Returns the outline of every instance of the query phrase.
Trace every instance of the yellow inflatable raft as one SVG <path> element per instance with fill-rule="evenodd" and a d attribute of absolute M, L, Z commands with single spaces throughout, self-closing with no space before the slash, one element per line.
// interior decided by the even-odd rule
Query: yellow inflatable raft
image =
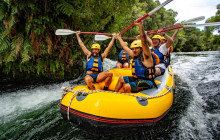
<path fill-rule="evenodd" d="M 70 90 L 66 89 L 64 90 L 64 94 L 60 106 L 61 113 L 64 119 L 84 129 L 88 130 L 92 130 L 97 133 L 105 133 L 111 128 L 119 128 L 119 129 L 136 127 L 143 126 L 147 126 L 158 121 L 164 117 L 167 113 L 171 107 L 173 103 L 174 81 L 174 75 L 171 67 L 169 66 L 165 71 L 164 75 L 160 76 L 155 79 L 155 83 L 157 84 L 158 88 L 151 89 L 142 91 L 138 93 L 119 93 L 113 92 L 116 84 L 120 75 L 125 76 L 132 76 L 131 69 L 114 69 L 108 70 L 114 73 L 111 85 L 109 87 L 109 91 L 98 90 L 90 91 L 86 85 L 79 85 Z M 95 83 L 96 90 L 104 87 L 104 82 L 100 83 Z"/>

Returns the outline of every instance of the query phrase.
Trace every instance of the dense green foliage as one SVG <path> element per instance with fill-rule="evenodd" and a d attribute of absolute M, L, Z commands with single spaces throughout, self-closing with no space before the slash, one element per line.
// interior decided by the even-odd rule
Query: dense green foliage
<path fill-rule="evenodd" d="M 218 35 L 213 35 L 212 32 L 216 30 L 217 30 L 218 33 L 220 33 L 220 26 L 215 26 L 213 27 L 206 27 L 205 30 L 205 35 L 207 40 L 206 41 L 206 46 L 210 47 L 209 48 L 209 49 L 213 50 L 217 50 L 215 49 L 220 48 L 220 36 Z M 220 4 L 217 5 L 217 10 L 216 15 L 209 18 L 206 22 L 210 23 L 211 22 L 220 22 Z"/>
<path fill-rule="evenodd" d="M 159 1 L 147 0 L 113 0 L 109 1 L 99 0 L 46 0 L 42 1 L 34 0 L 28 0 L 24 1 L 20 0 L 0 0 L 0 75 L 3 79 L 7 76 L 17 78 L 41 77 L 56 78 L 60 79 L 65 77 L 67 73 L 73 73 L 77 75 L 81 73 L 82 69 L 78 70 L 79 67 L 82 67 L 82 63 L 81 59 L 84 55 L 77 42 L 75 35 L 65 36 L 54 36 L 55 29 L 64 28 L 75 30 L 98 32 L 118 33 L 133 22 L 133 20 L 141 17 L 159 5 Z M 180 30 L 174 45 L 176 51 L 188 51 L 213 50 L 217 48 L 212 46 L 219 41 L 219 36 L 214 36 L 206 32 L 202 32 L 198 29 L 191 28 Z M 177 12 L 163 8 L 146 19 L 144 23 L 145 30 L 151 30 L 174 24 Z M 93 35 L 81 35 L 82 39 L 87 47 L 90 47 L 93 41 L 94 37 Z M 138 29 L 135 26 L 123 34 L 123 36 L 132 37 L 136 36 L 138 33 Z M 108 45 L 109 40 L 101 42 L 102 50 Z M 116 49 L 114 47 L 111 51 L 109 56 L 115 56 Z M 172 35 L 173 31 L 167 33 Z M 131 43 L 132 39 L 127 41 Z"/>

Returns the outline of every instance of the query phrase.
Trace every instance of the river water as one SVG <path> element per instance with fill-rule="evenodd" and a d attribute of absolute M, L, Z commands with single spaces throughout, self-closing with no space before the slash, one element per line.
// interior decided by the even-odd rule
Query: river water
<path fill-rule="evenodd" d="M 0 91 L 0 139 L 80 139 L 143 139 L 194 139 L 203 140 L 220 139 L 220 52 L 192 52 L 190 53 L 173 53 L 171 63 L 175 74 L 176 86 L 176 92 L 174 96 L 174 103 L 169 113 L 161 120 L 149 129 L 145 130 L 143 129 L 133 133 L 119 136 L 103 137 L 94 136 L 75 127 L 64 121 L 61 116 L 58 106 L 62 91 L 60 88 L 63 86 L 73 86 L 82 78 L 76 79 L 62 83 L 45 85 L 14 89 L 12 90 Z M 104 65 L 106 70 L 115 66 L 116 62 L 105 58 Z"/>

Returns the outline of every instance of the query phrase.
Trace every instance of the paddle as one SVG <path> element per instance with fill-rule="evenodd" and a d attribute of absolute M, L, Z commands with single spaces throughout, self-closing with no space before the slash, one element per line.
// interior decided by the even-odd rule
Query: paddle
<path fill-rule="evenodd" d="M 144 16 L 138 19 L 138 22 L 142 21 L 142 20 L 151 15 L 166 5 L 172 1 L 174 0 L 168 0 L 166 1 L 154 9 Z M 126 31 L 131 27 L 134 26 L 134 23 L 133 23 L 130 25 L 122 31 L 118 34 L 120 35 Z"/>
<path fill-rule="evenodd" d="M 213 23 L 208 23 L 200 24 L 188 25 L 184 25 L 184 27 L 192 27 L 205 26 L 219 26 L 220 24 L 220 22 L 211 22 Z"/>
<path fill-rule="evenodd" d="M 211 23 L 197 24 L 189 25 L 179 26 L 168 29 L 165 29 L 161 31 L 163 32 L 168 31 L 181 28 L 194 27 L 205 26 L 203 27 L 208 26 L 219 26 L 220 24 L 220 22 L 213 22 Z M 149 33 L 146 35 L 157 34 L 157 32 L 156 32 L 151 32 L 153 33 Z"/>
<path fill-rule="evenodd" d="M 113 38 L 105 35 L 95 35 L 95 41 L 102 41 L 106 40 L 110 38 Z M 124 39 L 137 39 L 135 38 L 121 37 Z"/>
<path fill-rule="evenodd" d="M 220 22 L 213 22 L 211 23 L 198 24 L 190 25 L 179 26 L 168 29 L 164 29 L 160 32 L 170 31 L 171 30 L 182 28 L 192 27 L 205 26 L 216 26 L 220 25 Z M 110 38 L 112 38 L 104 35 L 95 35 L 95 41 L 96 39 L 100 41 L 101 40 L 105 40 Z M 137 38 L 123 37 L 123 39 L 135 39 Z M 150 32 L 152 33 L 149 33 L 146 35 L 157 34 L 157 32 Z M 157 31 L 159 29 L 155 30 Z"/>
<path fill-rule="evenodd" d="M 57 35 L 70 35 L 76 33 L 76 31 L 74 31 L 67 29 L 57 29 L 55 33 Z M 186 21 L 179 22 L 182 24 L 184 24 L 196 22 L 206 19 L 205 18 L 204 16 L 200 16 L 200 17 L 193 18 Z M 110 33 L 106 33 L 90 32 L 80 32 L 83 34 L 92 34 L 107 35 L 111 35 Z M 101 36 L 99 37 L 97 37 L 97 42 L 100 37 L 101 40 L 105 39 L 104 40 L 108 39 L 108 38 Z M 168 26 L 160 29 L 163 29 L 175 26 L 176 25 L 172 25 L 170 26 Z M 147 32 L 150 32 L 157 31 L 158 29 L 156 30 L 151 30 Z M 132 39 L 134 38 L 129 38 Z M 129 39 L 128 37 L 127 39 Z M 104 39 L 101 39 L 102 38 Z"/>
<path fill-rule="evenodd" d="M 68 29 L 57 29 L 55 33 L 57 35 L 69 35 L 77 33 L 75 32 L 77 31 L 73 31 Z M 109 33 L 104 33 L 92 32 L 79 32 L 82 34 L 94 34 L 107 35 L 113 35 Z"/>
<path fill-rule="evenodd" d="M 186 21 L 183 21 L 179 23 L 181 24 L 187 24 L 196 22 L 204 20 L 206 18 L 204 16 L 200 16 L 200 17 L 193 18 Z M 161 29 L 167 29 L 168 28 L 178 26 L 176 25 L 171 25 L 166 27 L 160 28 Z M 156 30 L 160 30 L 158 29 L 154 30 L 147 31 L 148 33 L 158 31 Z"/>
<path fill-rule="evenodd" d="M 185 24 L 192 23 L 204 20 L 205 18 L 205 16 L 201 16 L 199 17 L 193 18 L 186 21 L 183 21 L 179 23 L 181 24 Z"/>

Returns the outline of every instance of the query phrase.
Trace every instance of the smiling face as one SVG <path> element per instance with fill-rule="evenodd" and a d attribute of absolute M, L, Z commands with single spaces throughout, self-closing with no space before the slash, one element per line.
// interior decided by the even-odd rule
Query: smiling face
<path fill-rule="evenodd" d="M 135 56 L 141 55 L 140 54 L 142 50 L 142 48 L 140 47 L 134 47 L 136 48 L 131 48 L 131 49 L 133 52 Z"/>
<path fill-rule="evenodd" d="M 98 49 L 92 49 L 92 52 L 93 56 L 99 56 L 99 54 L 100 50 Z"/>
<path fill-rule="evenodd" d="M 167 42 L 166 41 L 165 39 L 161 39 L 160 44 L 161 45 Z"/>
<path fill-rule="evenodd" d="M 152 40 L 154 47 L 156 47 L 160 45 L 160 39 L 155 38 L 153 39 Z"/>

